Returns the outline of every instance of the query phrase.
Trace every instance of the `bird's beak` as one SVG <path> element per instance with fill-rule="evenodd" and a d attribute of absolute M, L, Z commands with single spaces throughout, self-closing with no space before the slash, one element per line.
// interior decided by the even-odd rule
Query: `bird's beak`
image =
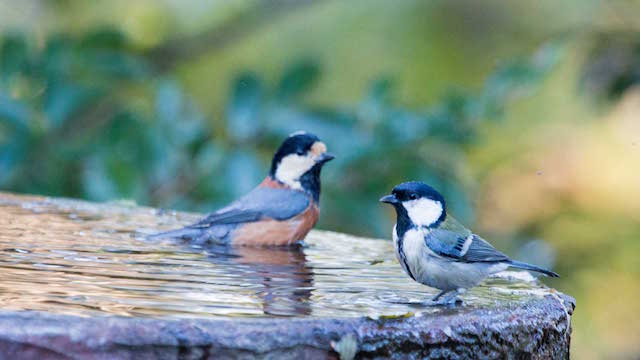
<path fill-rule="evenodd" d="M 395 195 L 391 194 L 392 195 L 387 195 L 381 198 L 379 201 L 385 203 L 392 204 L 396 204 L 399 202 Z"/>
<path fill-rule="evenodd" d="M 332 160 L 336 157 L 335 156 L 327 153 L 321 153 L 316 160 L 316 164 L 317 163 L 323 164 Z"/>

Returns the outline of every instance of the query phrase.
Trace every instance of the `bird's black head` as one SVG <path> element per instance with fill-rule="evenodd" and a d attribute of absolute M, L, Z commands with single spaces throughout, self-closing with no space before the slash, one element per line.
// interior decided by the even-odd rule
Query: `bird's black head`
<path fill-rule="evenodd" d="M 446 205 L 443 196 L 437 191 L 431 187 L 421 182 L 412 181 L 403 183 L 394 188 L 391 195 L 384 196 L 379 201 L 393 205 L 396 210 L 398 221 L 398 226 L 417 226 L 436 227 L 446 218 Z"/>
<path fill-rule="evenodd" d="M 270 172 L 270 176 L 276 180 L 295 188 L 303 189 L 312 193 L 317 202 L 320 192 L 320 171 L 323 165 L 335 157 L 327 153 L 326 145 L 314 134 L 303 132 L 298 132 L 292 134 L 284 141 L 275 154 L 273 158 Z"/>

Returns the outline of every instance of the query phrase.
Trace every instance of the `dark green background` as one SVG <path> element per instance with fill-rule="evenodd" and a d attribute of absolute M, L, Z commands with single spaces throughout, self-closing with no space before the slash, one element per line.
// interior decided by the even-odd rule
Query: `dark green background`
<path fill-rule="evenodd" d="M 572 351 L 576 358 L 596 358 L 611 354 L 621 358 L 638 356 L 638 287 L 638 248 L 640 197 L 639 185 L 640 111 L 635 83 L 640 82 L 640 6 L 638 2 L 382 1 L 95 1 L 0 1 L 0 190 L 82 198 L 98 201 L 125 199 L 146 205 L 207 212 L 252 189 L 266 174 L 273 151 L 290 131 L 305 130 L 318 134 L 337 157 L 323 172 L 321 228 L 389 239 L 394 218 L 392 212 L 376 201 L 397 183 L 411 179 L 426 181 L 445 193 L 451 212 L 513 256 L 552 267 L 564 277 L 549 284 L 578 298 Z"/>

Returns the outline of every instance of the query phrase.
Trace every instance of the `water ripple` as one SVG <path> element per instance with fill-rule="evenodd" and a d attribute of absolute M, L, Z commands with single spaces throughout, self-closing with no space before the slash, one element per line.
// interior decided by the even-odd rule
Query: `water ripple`
<path fill-rule="evenodd" d="M 329 317 L 362 316 L 400 316 L 418 311 L 439 311 L 435 308 L 422 306 L 424 301 L 435 294 L 435 290 L 410 281 L 395 260 L 390 242 L 359 238 L 328 232 L 311 232 L 305 245 L 292 249 L 219 248 L 205 249 L 167 242 L 149 242 L 144 240 L 144 234 L 177 227 L 198 219 L 195 215 L 113 204 L 99 205 L 84 202 L 0 194 L 0 307 L 9 310 L 38 310 L 86 316 L 107 315 L 150 317 L 227 317 L 302 316 Z M 516 301 L 524 297 L 531 285 L 519 280 L 494 279 L 468 293 L 463 299 L 471 306 L 491 306 L 503 301 Z"/>

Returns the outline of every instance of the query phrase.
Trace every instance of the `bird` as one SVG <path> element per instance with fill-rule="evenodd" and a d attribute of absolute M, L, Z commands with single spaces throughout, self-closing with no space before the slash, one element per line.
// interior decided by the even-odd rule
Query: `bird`
<path fill-rule="evenodd" d="M 514 260 L 496 249 L 481 237 L 475 234 L 447 213 L 445 199 L 438 191 L 423 182 L 409 181 L 393 187 L 392 193 L 381 198 L 381 202 L 392 205 L 395 209 L 397 220 L 393 230 L 393 239 L 396 256 L 403 269 L 410 278 L 417 282 L 441 291 L 429 301 L 435 304 L 454 304 L 462 301 L 456 296 L 477 285 L 489 275 L 503 271 L 510 267 L 538 272 L 551 277 L 559 277 L 556 273 L 537 266 Z"/>
<path fill-rule="evenodd" d="M 319 205 L 321 185 L 320 176 L 322 166 L 335 157 L 327 152 L 327 146 L 314 134 L 300 131 L 290 134 L 283 142 L 273 156 L 269 173 L 263 181 L 247 194 L 214 212 L 194 224 L 176 230 L 150 235 L 150 239 L 167 238 L 179 239 L 198 246 L 225 246 L 229 245 L 252 246 L 283 246 L 295 244 L 303 240 L 319 219 Z"/>

